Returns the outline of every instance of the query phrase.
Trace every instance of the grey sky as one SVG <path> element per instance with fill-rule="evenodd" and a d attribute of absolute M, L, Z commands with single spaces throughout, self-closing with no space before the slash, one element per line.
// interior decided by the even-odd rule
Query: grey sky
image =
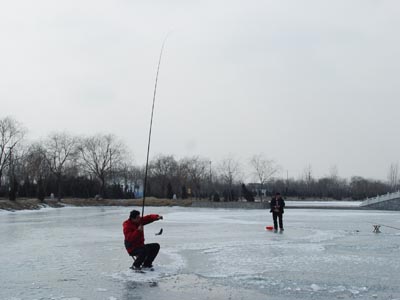
<path fill-rule="evenodd" d="M 29 129 L 29 138 L 36 139 L 55 131 L 65 131 L 75 134 L 114 133 L 130 147 L 137 164 L 144 164 L 155 73 L 161 44 L 167 33 L 173 30 L 167 41 L 161 68 L 157 93 L 151 153 L 175 154 L 176 158 L 198 155 L 217 161 L 232 156 L 245 162 L 251 156 L 262 152 L 282 166 L 284 176 L 299 177 L 310 164 L 315 177 L 326 176 L 335 165 L 341 177 L 356 175 L 386 180 L 389 164 L 398 162 L 400 157 L 400 111 L 398 74 L 400 70 L 400 1 L 323 1 L 234 1 L 219 0 L 207 1 L 91 1 L 17 0 L 0 3 L 0 84 L 1 118 L 10 114 Z"/>

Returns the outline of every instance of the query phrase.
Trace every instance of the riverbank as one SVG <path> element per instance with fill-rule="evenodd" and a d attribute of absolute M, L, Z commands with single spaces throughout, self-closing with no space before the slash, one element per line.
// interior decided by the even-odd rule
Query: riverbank
<path fill-rule="evenodd" d="M 77 206 L 81 207 L 86 206 L 136 206 L 141 207 L 143 199 L 93 199 L 69 198 L 60 200 L 52 199 L 45 199 L 44 201 L 40 201 L 37 199 L 24 199 L 22 198 L 15 201 L 11 201 L 6 199 L 0 199 L 0 210 L 14 211 L 21 210 L 36 210 L 45 207 L 55 207 L 53 208 L 68 206 Z M 157 198 L 150 197 L 145 200 L 146 206 L 192 206 L 192 200 L 157 199 Z"/>
<path fill-rule="evenodd" d="M 360 206 L 361 201 L 346 201 L 320 200 L 306 201 L 290 200 L 285 200 L 286 204 L 285 209 L 366 209 L 361 207 Z M 193 201 L 191 207 L 208 208 L 212 208 L 229 209 L 233 208 L 242 209 L 270 209 L 270 204 L 268 201 L 262 202 L 243 202 L 239 201 L 231 202 L 221 202 L 199 201 Z"/>
<path fill-rule="evenodd" d="M 36 199 L 24 199 L 22 198 L 15 201 L 11 201 L 6 199 L 0 199 L 0 210 L 14 211 L 23 210 L 37 210 L 46 207 L 55 207 L 53 208 L 68 206 L 86 207 L 95 206 L 120 206 L 141 207 L 143 199 L 95 199 L 69 198 L 59 201 L 55 199 L 47 199 L 42 202 Z M 187 199 L 183 200 L 179 199 L 161 199 L 150 197 L 145 200 L 145 206 L 176 206 L 206 208 L 214 208 L 229 209 L 233 208 L 242 209 L 269 209 L 269 201 L 259 202 L 245 202 L 241 201 L 229 202 L 212 202 L 205 199 L 201 200 Z M 286 199 L 286 209 L 364 209 L 359 206 L 360 201 L 335 201 L 331 199 L 318 199 L 300 200 L 296 199 Z"/>

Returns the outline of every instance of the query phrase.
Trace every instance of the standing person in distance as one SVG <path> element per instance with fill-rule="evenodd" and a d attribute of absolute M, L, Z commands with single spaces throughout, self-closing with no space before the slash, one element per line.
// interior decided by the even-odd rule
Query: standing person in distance
<path fill-rule="evenodd" d="M 152 264 L 158 253 L 161 246 L 157 243 L 144 244 L 144 235 L 143 226 L 158 220 L 163 219 L 161 215 L 156 214 L 152 214 L 141 217 L 140 212 L 136 210 L 132 210 L 130 213 L 129 219 L 123 222 L 123 231 L 125 239 L 124 243 L 127 251 L 129 255 L 136 258 L 131 268 L 139 272 L 143 268 L 152 269 L 153 265 Z"/>
<path fill-rule="evenodd" d="M 276 232 L 278 229 L 278 218 L 279 220 L 279 227 L 282 232 L 284 230 L 283 225 L 283 216 L 285 204 L 285 202 L 282 197 L 280 193 L 276 193 L 274 198 L 271 200 L 270 205 L 270 212 L 272 213 L 274 225 L 274 231 Z"/>

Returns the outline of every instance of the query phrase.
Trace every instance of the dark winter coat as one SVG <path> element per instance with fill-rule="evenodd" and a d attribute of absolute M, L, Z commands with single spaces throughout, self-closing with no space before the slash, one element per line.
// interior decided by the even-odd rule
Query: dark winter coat
<path fill-rule="evenodd" d="M 270 212 L 273 213 L 284 213 L 285 201 L 284 202 L 283 198 L 279 198 L 278 200 L 274 198 L 274 199 L 271 200 L 270 205 Z"/>
<path fill-rule="evenodd" d="M 144 245 L 144 230 L 142 231 L 138 230 L 139 224 L 136 224 L 129 219 L 123 222 L 123 231 L 125 239 L 125 247 L 130 256 L 134 249 L 145 246 Z M 145 216 L 141 218 L 140 224 L 145 225 L 153 222 L 159 219 L 159 215 L 157 214 L 151 214 Z"/>

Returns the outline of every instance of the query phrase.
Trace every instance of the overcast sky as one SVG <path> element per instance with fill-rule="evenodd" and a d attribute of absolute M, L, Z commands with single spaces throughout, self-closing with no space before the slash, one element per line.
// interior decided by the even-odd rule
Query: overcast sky
<path fill-rule="evenodd" d="M 400 2 L 380 0 L 341 1 L 203 0 L 140 1 L 128 0 L 71 0 L 65 1 L 43 0 L 14 0 L 0 3 L 0 119 L 11 115 L 29 129 L 28 138 L 33 140 L 44 137 L 53 132 L 64 131 L 75 135 L 91 135 L 97 133 L 112 133 L 124 141 L 133 153 L 136 164 L 144 164 L 147 147 L 147 139 L 156 70 L 161 45 L 168 32 L 172 31 L 166 42 L 159 76 L 150 155 L 173 154 L 177 158 L 198 155 L 216 162 L 230 156 L 245 163 L 254 154 L 263 153 L 282 167 L 282 176 L 298 178 L 310 164 L 315 177 L 327 176 L 333 167 L 337 168 L 339 176 L 348 178 L 354 175 L 385 180 L 391 163 L 397 163 L 400 158 L 400 33 Z"/>

